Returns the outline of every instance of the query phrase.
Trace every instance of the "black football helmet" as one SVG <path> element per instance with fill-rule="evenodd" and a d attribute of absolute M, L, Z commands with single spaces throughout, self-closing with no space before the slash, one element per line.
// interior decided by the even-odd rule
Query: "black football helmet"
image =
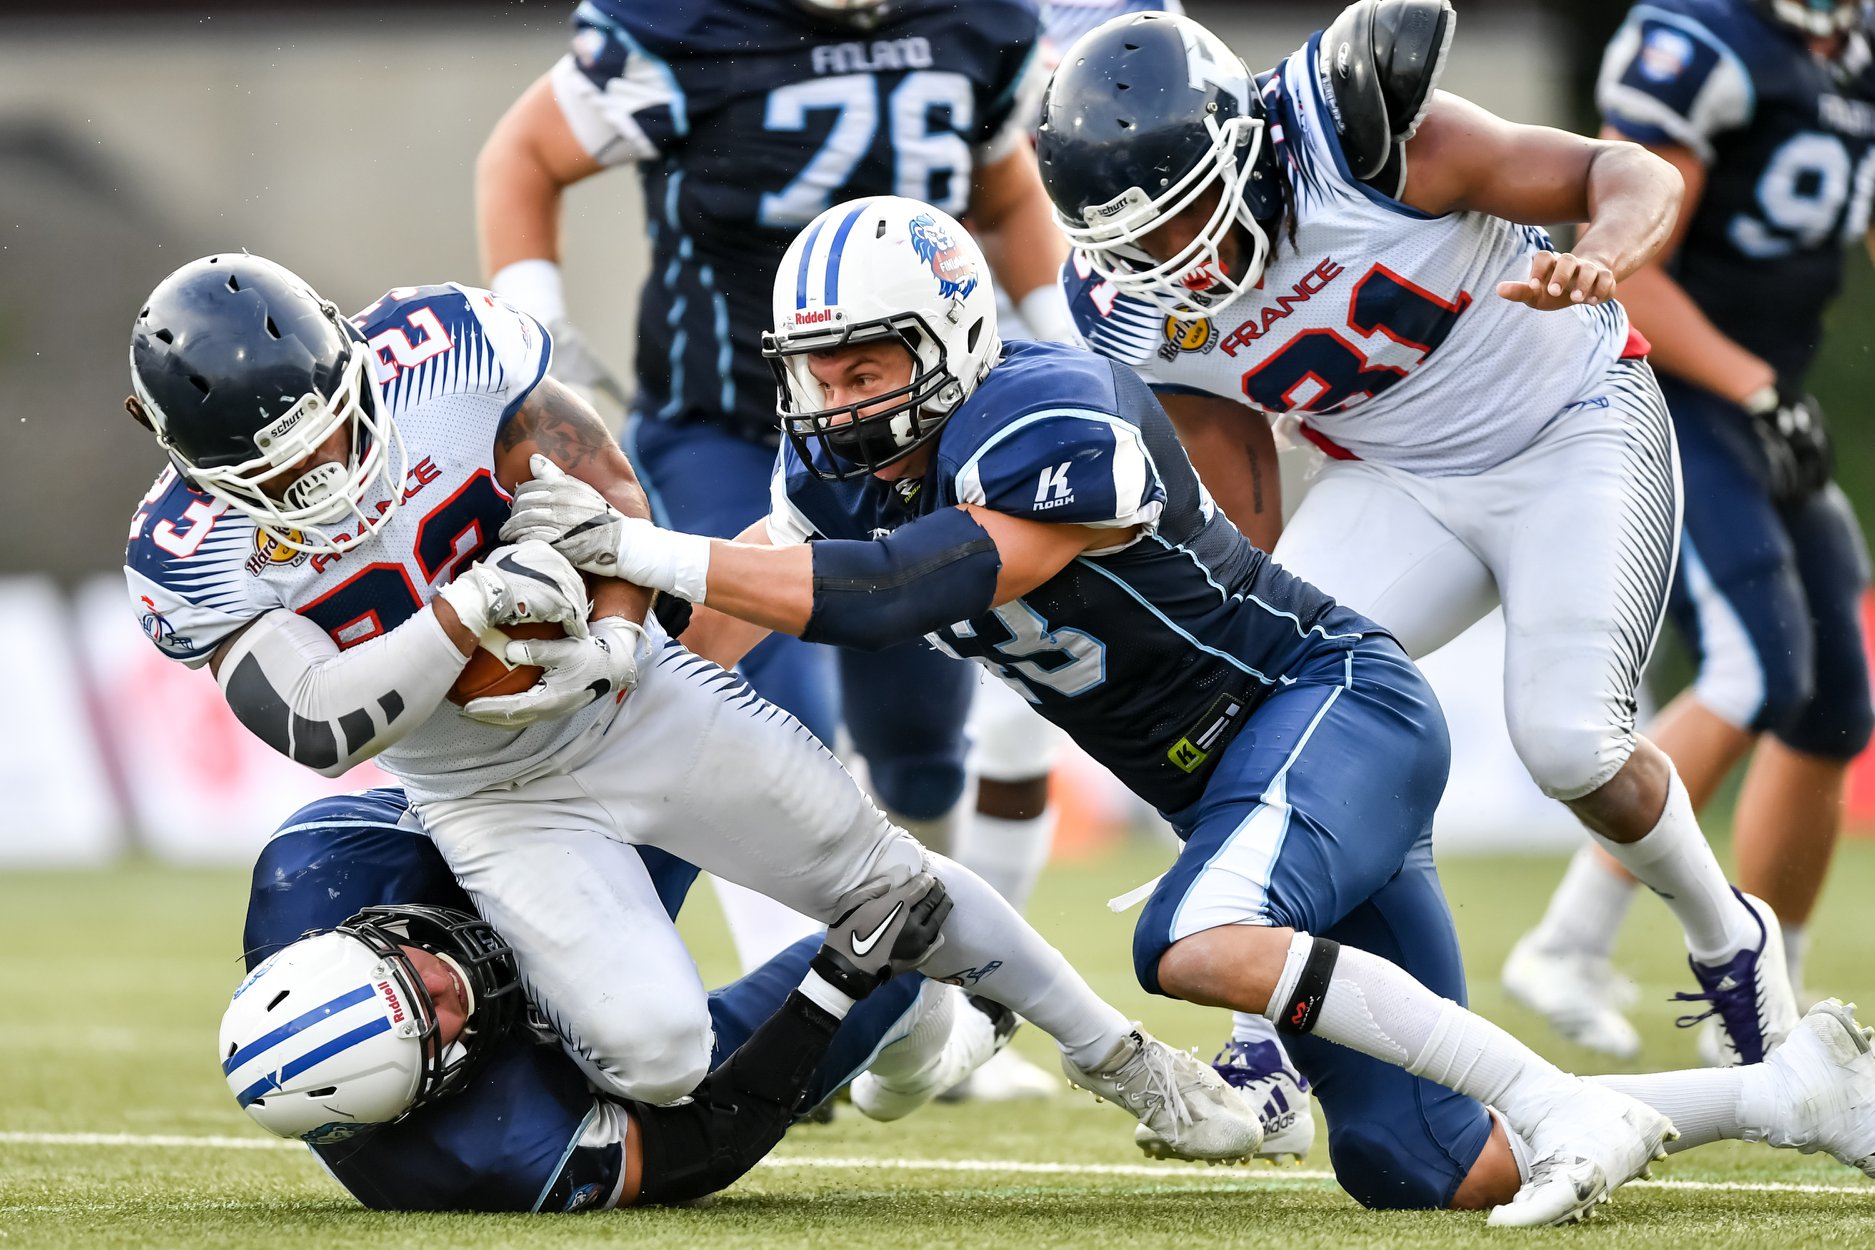
<path fill-rule="evenodd" d="M 1757 6 L 1766 12 L 1776 21 L 1808 35 L 1824 37 L 1846 32 L 1862 23 L 1862 0 L 1754 0 Z"/>
<path fill-rule="evenodd" d="M 1122 293 L 1149 301 L 1169 315 L 1184 317 L 1210 315 L 1256 285 L 1269 257 L 1271 233 L 1287 194 L 1267 131 L 1265 105 L 1243 60 L 1203 26 L 1183 16 L 1149 11 L 1118 16 L 1091 30 L 1066 51 L 1045 92 L 1036 150 L 1043 180 L 1064 233 L 1092 266 Z M 1156 263 L 1137 242 L 1214 188 L 1221 192 L 1217 207 L 1192 243 L 1177 255 Z M 1226 273 L 1219 259 L 1219 245 L 1238 226 L 1248 235 L 1251 255 L 1239 273 Z"/>
<path fill-rule="evenodd" d="M 173 272 L 156 287 L 135 320 L 129 354 L 137 409 L 182 474 L 195 486 L 255 520 L 275 541 L 296 550 L 337 551 L 339 541 L 381 527 L 396 508 L 408 456 L 378 392 L 372 351 L 357 328 L 298 276 L 269 260 L 241 253 L 201 258 Z M 285 477 L 342 428 L 350 433 L 346 460 L 321 464 L 289 480 Z M 367 515 L 363 504 L 373 496 L 390 506 Z"/>

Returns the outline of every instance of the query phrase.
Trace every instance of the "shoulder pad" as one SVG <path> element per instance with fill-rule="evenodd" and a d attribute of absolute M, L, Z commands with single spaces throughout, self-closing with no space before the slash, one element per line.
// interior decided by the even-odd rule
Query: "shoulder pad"
<path fill-rule="evenodd" d="M 1449 0 L 1356 0 L 1322 33 L 1315 69 L 1329 101 L 1344 153 L 1354 176 L 1387 194 L 1396 194 L 1404 176 L 1403 145 L 1413 135 L 1435 90 L 1455 28 L 1456 17 Z"/>

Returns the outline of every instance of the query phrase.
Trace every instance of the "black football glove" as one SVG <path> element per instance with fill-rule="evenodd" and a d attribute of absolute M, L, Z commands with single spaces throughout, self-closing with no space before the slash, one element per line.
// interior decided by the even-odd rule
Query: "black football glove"
<path fill-rule="evenodd" d="M 828 929 L 826 940 L 810 965 L 824 980 L 852 998 L 861 1000 L 895 973 L 915 966 L 942 944 L 940 930 L 953 905 L 942 882 L 922 871 L 897 887 L 876 883 L 855 889 L 839 902 L 843 913 Z"/>
<path fill-rule="evenodd" d="M 1744 406 L 1767 461 L 1772 501 L 1781 507 L 1796 503 L 1823 489 L 1832 476 L 1834 464 L 1833 447 L 1823 412 L 1815 398 L 1801 393 L 1795 386 L 1781 385 L 1764 388 L 1747 400 Z"/>

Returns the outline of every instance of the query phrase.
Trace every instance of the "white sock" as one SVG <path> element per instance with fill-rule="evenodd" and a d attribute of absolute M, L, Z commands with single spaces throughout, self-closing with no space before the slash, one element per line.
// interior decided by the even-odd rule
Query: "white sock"
<path fill-rule="evenodd" d="M 710 876 L 744 972 L 751 972 L 802 938 L 822 932 L 827 926 L 764 895 L 737 884 Z"/>
<path fill-rule="evenodd" d="M 1679 1139 L 1666 1145 L 1670 1154 L 1723 1139 L 1762 1139 L 1769 1121 L 1769 1099 L 1776 1095 L 1765 1064 L 1722 1068 L 1707 1068 L 1648 1074 L 1595 1076 L 1588 1079 L 1635 1098 L 1667 1116 L 1679 1133 Z M 1756 1110 L 1751 1120 L 1746 1119 L 1747 1108 Z"/>
<path fill-rule="evenodd" d="M 1528 1137 L 1549 1107 L 1575 1090 L 1575 1078 L 1556 1068 L 1498 1026 L 1433 993 L 1398 966 L 1364 951 L 1342 945 L 1312 1029 L 1314 1035 L 1395 1065 L 1497 1108 L 1511 1128 Z M 1315 940 L 1305 933 L 1296 933 L 1269 1009 L 1275 1013 L 1286 1009 Z"/>
<path fill-rule="evenodd" d="M 1260 1013 L 1233 1012 L 1232 1042 L 1276 1042 L 1280 1045 L 1280 1038 L 1273 1024 Z"/>
<path fill-rule="evenodd" d="M 955 859 L 980 875 L 1019 911 L 1024 910 L 1036 882 L 1048 862 L 1056 823 L 1056 810 L 1051 804 L 1034 818 L 1012 819 L 973 813 L 964 819 L 958 831 Z"/>
<path fill-rule="evenodd" d="M 1801 999 L 1805 989 L 1804 973 L 1808 942 L 1807 925 L 1784 923 L 1781 928 L 1790 983 Z M 1800 1001 L 1799 1010 L 1803 1009 L 1805 1003 Z"/>
<path fill-rule="evenodd" d="M 882 1048 L 869 1067 L 874 1076 L 887 1083 L 923 1075 L 941 1060 L 952 1030 L 961 995 L 955 988 L 935 981 L 927 981 L 922 987 L 914 1008 L 913 1024 L 907 1034 Z"/>
<path fill-rule="evenodd" d="M 1556 954 L 1583 954 L 1607 960 L 1610 955 L 1634 894 L 1634 882 L 1609 869 L 1593 845 L 1584 845 L 1574 855 L 1533 935 L 1537 949 Z"/>
<path fill-rule="evenodd" d="M 943 943 L 918 969 L 927 976 L 959 984 L 966 990 L 1005 1005 L 1053 1037 L 1068 1057 L 1085 1068 L 1101 1062 L 1133 1027 L 1127 1018 L 1095 994 L 1078 972 L 993 889 L 978 875 L 942 855 L 927 852 L 927 868 L 944 883 L 955 907 L 943 928 Z"/>
<path fill-rule="evenodd" d="M 1683 926 L 1689 951 L 1702 964 L 1720 963 L 1759 941 L 1759 929 L 1754 916 L 1734 894 L 1698 824 L 1685 788 L 1676 770 L 1670 776 L 1668 799 L 1657 825 L 1636 843 L 1616 843 L 1590 831 L 1592 837 L 1636 878 L 1663 898 Z"/>

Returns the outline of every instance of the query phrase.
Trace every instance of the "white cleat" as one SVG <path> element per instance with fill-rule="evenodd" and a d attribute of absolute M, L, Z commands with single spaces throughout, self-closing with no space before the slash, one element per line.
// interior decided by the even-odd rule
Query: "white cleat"
<path fill-rule="evenodd" d="M 1013 1049 L 1002 1049 L 938 1097 L 945 1102 L 1002 1102 L 1053 1098 L 1063 1090 L 1063 1081 L 1053 1073 L 1029 1060 Z"/>
<path fill-rule="evenodd" d="M 1188 1052 L 1176 1050 L 1136 1027 L 1099 1063 L 1084 1069 L 1064 1055 L 1061 1063 L 1069 1081 L 1103 1100 L 1116 1103 L 1153 1131 L 1179 1158 L 1218 1163 L 1239 1162 L 1255 1157 L 1263 1141 L 1262 1121 L 1255 1108 L 1210 1067 Z"/>
<path fill-rule="evenodd" d="M 890 1122 L 902 1118 L 952 1088 L 1003 1050 L 1019 1023 L 1015 1014 L 999 1004 L 973 997 L 957 1007 L 951 1030 L 940 1052 L 928 1066 L 915 1072 L 882 1076 L 870 1070 L 853 1079 L 849 1089 L 854 1106 L 871 1120 Z"/>
<path fill-rule="evenodd" d="M 1533 1160 L 1530 1176 L 1510 1201 L 1493 1209 L 1487 1222 L 1494 1227 L 1533 1227 L 1573 1223 L 1583 1220 L 1618 1187 L 1644 1174 L 1653 1160 L 1665 1157 L 1665 1143 L 1678 1135 L 1667 1118 L 1638 1100 L 1592 1082 L 1577 1080 L 1575 1091 L 1553 1103 L 1528 1137 Z"/>
<path fill-rule="evenodd" d="M 1213 1068 L 1260 1112 L 1264 1137 L 1255 1157 L 1273 1162 L 1292 1160 L 1299 1164 L 1313 1148 L 1316 1124 L 1310 1110 L 1311 1097 L 1307 1080 L 1288 1068 L 1281 1048 L 1273 1043 L 1232 1042 L 1213 1061 Z M 1172 1145 L 1143 1123 L 1134 1132 L 1134 1140 L 1145 1155 L 1158 1159 L 1184 1158 Z"/>
<path fill-rule="evenodd" d="M 1771 1124 L 1761 1130 L 1747 1132 L 1746 1138 L 1807 1153 L 1823 1152 L 1875 1179 L 1875 1031 L 1857 1024 L 1852 1006 L 1830 998 L 1815 1005 L 1764 1063 L 1778 1082 Z"/>
<path fill-rule="evenodd" d="M 1621 1059 L 1633 1059 L 1641 1050 L 1640 1035 L 1620 1010 L 1638 993 L 1632 981 L 1616 972 L 1607 959 L 1579 953 L 1545 951 L 1536 945 L 1534 932 L 1517 941 L 1503 967 L 1500 980 L 1508 997 L 1544 1017 L 1552 1027 L 1571 1041 L 1602 1054 Z"/>

